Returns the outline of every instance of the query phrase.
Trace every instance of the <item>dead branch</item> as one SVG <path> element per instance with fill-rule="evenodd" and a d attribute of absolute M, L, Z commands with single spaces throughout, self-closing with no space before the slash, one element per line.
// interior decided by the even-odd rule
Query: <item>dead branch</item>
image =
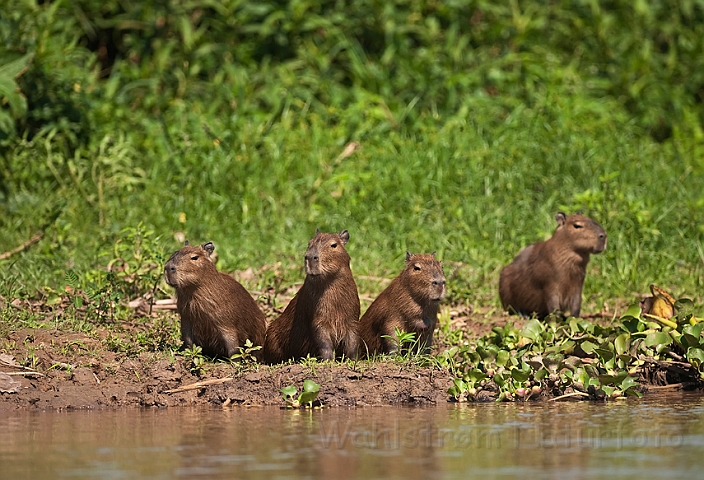
<path fill-rule="evenodd" d="M 164 393 L 168 393 L 168 394 L 181 392 L 198 389 L 211 385 L 225 383 L 233 380 L 232 376 L 227 378 L 215 379 L 206 380 L 187 385 L 181 386 L 175 389 L 165 391 Z"/>
<path fill-rule="evenodd" d="M 23 251 L 32 245 L 38 242 L 43 236 L 44 232 L 39 232 L 32 237 L 21 245 L 17 247 L 12 250 L 0 254 L 0 260 L 4 260 L 9 258 L 14 255 Z"/>

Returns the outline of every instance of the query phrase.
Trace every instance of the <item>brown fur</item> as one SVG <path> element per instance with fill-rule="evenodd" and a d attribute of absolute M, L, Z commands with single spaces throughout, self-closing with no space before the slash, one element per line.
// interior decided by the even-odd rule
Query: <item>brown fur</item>
<path fill-rule="evenodd" d="M 503 307 L 512 313 L 516 313 L 527 316 L 534 314 L 540 319 L 554 312 L 566 312 L 575 317 L 580 316 L 582 290 L 590 254 L 598 254 L 605 250 L 607 241 L 605 230 L 595 221 L 579 214 L 569 215 L 560 212 L 555 216 L 558 226 L 550 239 L 533 244 L 521 250 L 511 263 L 500 272 L 499 292 Z"/>
<path fill-rule="evenodd" d="M 229 357 L 238 352 L 248 338 L 255 346 L 264 344 L 266 325 L 265 316 L 246 289 L 231 276 L 218 272 L 211 258 L 214 248 L 213 244 L 209 242 L 200 246 L 190 246 L 186 241 L 186 246 L 174 253 L 165 265 L 166 282 L 177 290 L 177 308 L 181 318 L 181 334 L 184 346 L 189 347 L 195 344 L 201 347 L 203 354 L 215 357 Z"/>
<path fill-rule="evenodd" d="M 446 280 L 441 265 L 436 259 L 434 254 L 412 254 L 407 252 L 405 268 L 373 302 L 360 320 L 360 355 L 372 355 L 376 353 L 391 353 L 397 351 L 398 343 L 394 329 L 416 334 L 416 351 L 423 351 L 431 346 L 441 299 L 444 297 Z M 392 338 L 381 338 L 386 335 Z"/>
<path fill-rule="evenodd" d="M 325 360 L 331 360 L 344 354 L 347 358 L 356 358 L 358 342 L 357 329 L 360 312 L 360 305 L 357 287 L 350 268 L 350 258 L 344 246 L 349 239 L 349 233 L 345 230 L 339 234 L 321 233 L 316 230 L 316 236 L 310 240 L 305 256 L 306 277 L 303 285 L 278 319 L 271 322 L 268 328 L 264 349 L 264 360 L 268 363 L 280 363 L 289 359 L 297 360 L 310 355 Z"/>

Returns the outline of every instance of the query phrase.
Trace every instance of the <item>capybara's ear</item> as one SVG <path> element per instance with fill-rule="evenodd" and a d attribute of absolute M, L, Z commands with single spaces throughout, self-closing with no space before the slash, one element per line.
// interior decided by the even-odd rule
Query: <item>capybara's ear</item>
<path fill-rule="evenodd" d="M 207 242 L 202 245 L 202 248 L 207 252 L 209 256 L 213 253 L 215 248 L 213 243 L 211 242 Z"/>
<path fill-rule="evenodd" d="M 578 215 L 582 215 L 582 210 L 579 210 L 575 213 Z"/>
<path fill-rule="evenodd" d="M 350 236 L 348 230 L 343 230 L 339 235 L 344 245 L 348 243 Z"/>
<path fill-rule="evenodd" d="M 185 246 L 189 246 L 189 241 L 187 240 L 185 240 Z"/>
<path fill-rule="evenodd" d="M 558 212 L 555 217 L 555 219 L 560 226 L 564 225 L 564 224 L 566 220 L 566 214 L 562 212 Z"/>
<path fill-rule="evenodd" d="M 315 236 L 317 236 L 321 234 L 321 230 L 320 232 L 319 228 L 316 228 Z"/>
<path fill-rule="evenodd" d="M 436 258 L 436 251 L 433 251 L 431 255 L 432 255 L 433 258 Z"/>
<path fill-rule="evenodd" d="M 405 261 L 408 262 L 409 262 L 412 256 L 412 253 L 408 251 L 406 253 L 406 257 Z"/>

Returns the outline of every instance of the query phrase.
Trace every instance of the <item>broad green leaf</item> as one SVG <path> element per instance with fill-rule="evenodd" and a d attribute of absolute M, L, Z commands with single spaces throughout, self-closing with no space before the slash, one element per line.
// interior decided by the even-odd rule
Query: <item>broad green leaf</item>
<path fill-rule="evenodd" d="M 695 308 L 694 303 L 691 299 L 687 298 L 680 298 L 674 304 L 676 315 L 677 320 L 681 322 L 681 321 L 688 320 L 694 313 Z"/>
<path fill-rule="evenodd" d="M 641 312 L 641 308 L 639 304 L 634 304 L 630 306 L 629 307 L 626 311 L 620 318 L 622 321 L 625 320 L 634 318 L 639 320 Z"/>
<path fill-rule="evenodd" d="M 522 383 L 529 379 L 530 375 L 531 374 L 523 372 L 518 369 L 515 368 L 511 370 L 511 375 L 515 381 Z"/>
<path fill-rule="evenodd" d="M 669 345 L 672 341 L 672 337 L 668 334 L 663 332 L 655 332 L 647 335 L 644 342 L 647 347 L 653 347 L 659 345 L 665 344 Z"/>
<path fill-rule="evenodd" d="M 686 358 L 689 360 L 692 365 L 698 368 L 704 363 L 704 352 L 701 348 L 697 348 L 691 347 L 693 348 L 689 348 L 686 354 Z"/>
<path fill-rule="evenodd" d="M 288 397 L 292 397 L 296 395 L 297 391 L 296 387 L 292 385 L 288 386 L 280 389 L 280 391 L 284 396 Z"/>
<path fill-rule="evenodd" d="M 298 399 L 299 403 L 303 404 L 310 403 L 315 400 L 318 394 L 318 391 L 315 391 L 311 392 L 302 392 L 299 397 Z"/>
<path fill-rule="evenodd" d="M 496 356 L 496 364 L 500 366 L 505 366 L 509 361 L 511 356 L 509 352 L 505 350 L 500 350 Z"/>
<path fill-rule="evenodd" d="M 685 325 L 682 329 L 682 333 L 688 335 L 695 337 L 701 340 L 702 329 L 704 329 L 704 323 L 698 323 L 695 325 Z"/>
<path fill-rule="evenodd" d="M 581 342 L 580 347 L 587 355 L 591 355 L 597 347 L 599 346 L 588 340 L 584 340 L 586 341 Z"/>
<path fill-rule="evenodd" d="M 564 356 L 559 354 L 550 354 L 543 358 L 543 363 L 546 368 L 552 373 L 556 373 L 563 365 Z"/>
<path fill-rule="evenodd" d="M 303 391 L 306 393 L 315 393 L 319 392 L 320 388 L 320 385 L 313 381 L 309 379 L 305 379 L 303 385 Z"/>
<path fill-rule="evenodd" d="M 479 382 L 487 378 L 487 375 L 483 372 L 477 369 L 474 369 L 467 372 L 466 376 L 469 381 L 474 383 Z"/>
<path fill-rule="evenodd" d="M 628 376 L 621 381 L 621 389 L 625 392 L 630 389 L 638 386 L 639 385 L 636 379 L 632 377 Z"/>
<path fill-rule="evenodd" d="M 641 331 L 645 328 L 644 324 L 639 319 L 635 318 L 629 318 L 622 320 L 621 326 L 624 331 L 631 333 L 635 333 Z"/>
<path fill-rule="evenodd" d="M 542 332 L 543 332 L 543 328 L 540 321 L 533 319 L 527 322 L 521 331 L 521 336 L 525 337 L 535 342 L 539 339 Z"/>
<path fill-rule="evenodd" d="M 630 341 L 630 336 L 626 333 L 625 333 L 618 336 L 614 341 L 614 347 L 617 354 L 622 355 L 629 353 Z"/>

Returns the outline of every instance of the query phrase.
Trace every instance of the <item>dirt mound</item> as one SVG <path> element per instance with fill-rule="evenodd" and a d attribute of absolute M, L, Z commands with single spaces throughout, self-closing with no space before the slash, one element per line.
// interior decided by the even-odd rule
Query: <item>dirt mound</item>
<path fill-rule="evenodd" d="M 15 346 L 11 354 L 4 354 L 0 362 L 0 371 L 11 375 L 12 387 L 0 395 L 0 409 L 32 408 L 53 409 L 108 408 L 128 406 L 238 405 L 284 405 L 279 389 L 292 384 L 300 390 L 305 379 L 311 379 L 321 386 L 318 398 L 323 405 L 340 406 L 406 404 L 426 404 L 448 401 L 447 390 L 452 382 L 450 375 L 440 370 L 388 362 L 334 363 L 330 362 L 269 366 L 255 364 L 241 365 L 222 362 L 207 362 L 195 370 L 190 359 L 180 355 L 169 358 L 170 352 L 143 352 L 134 357 L 105 350 L 99 335 L 36 329 L 28 329 L 11 333 L 5 341 L 6 345 Z M 0 391 L 4 390 L 0 377 Z"/>

